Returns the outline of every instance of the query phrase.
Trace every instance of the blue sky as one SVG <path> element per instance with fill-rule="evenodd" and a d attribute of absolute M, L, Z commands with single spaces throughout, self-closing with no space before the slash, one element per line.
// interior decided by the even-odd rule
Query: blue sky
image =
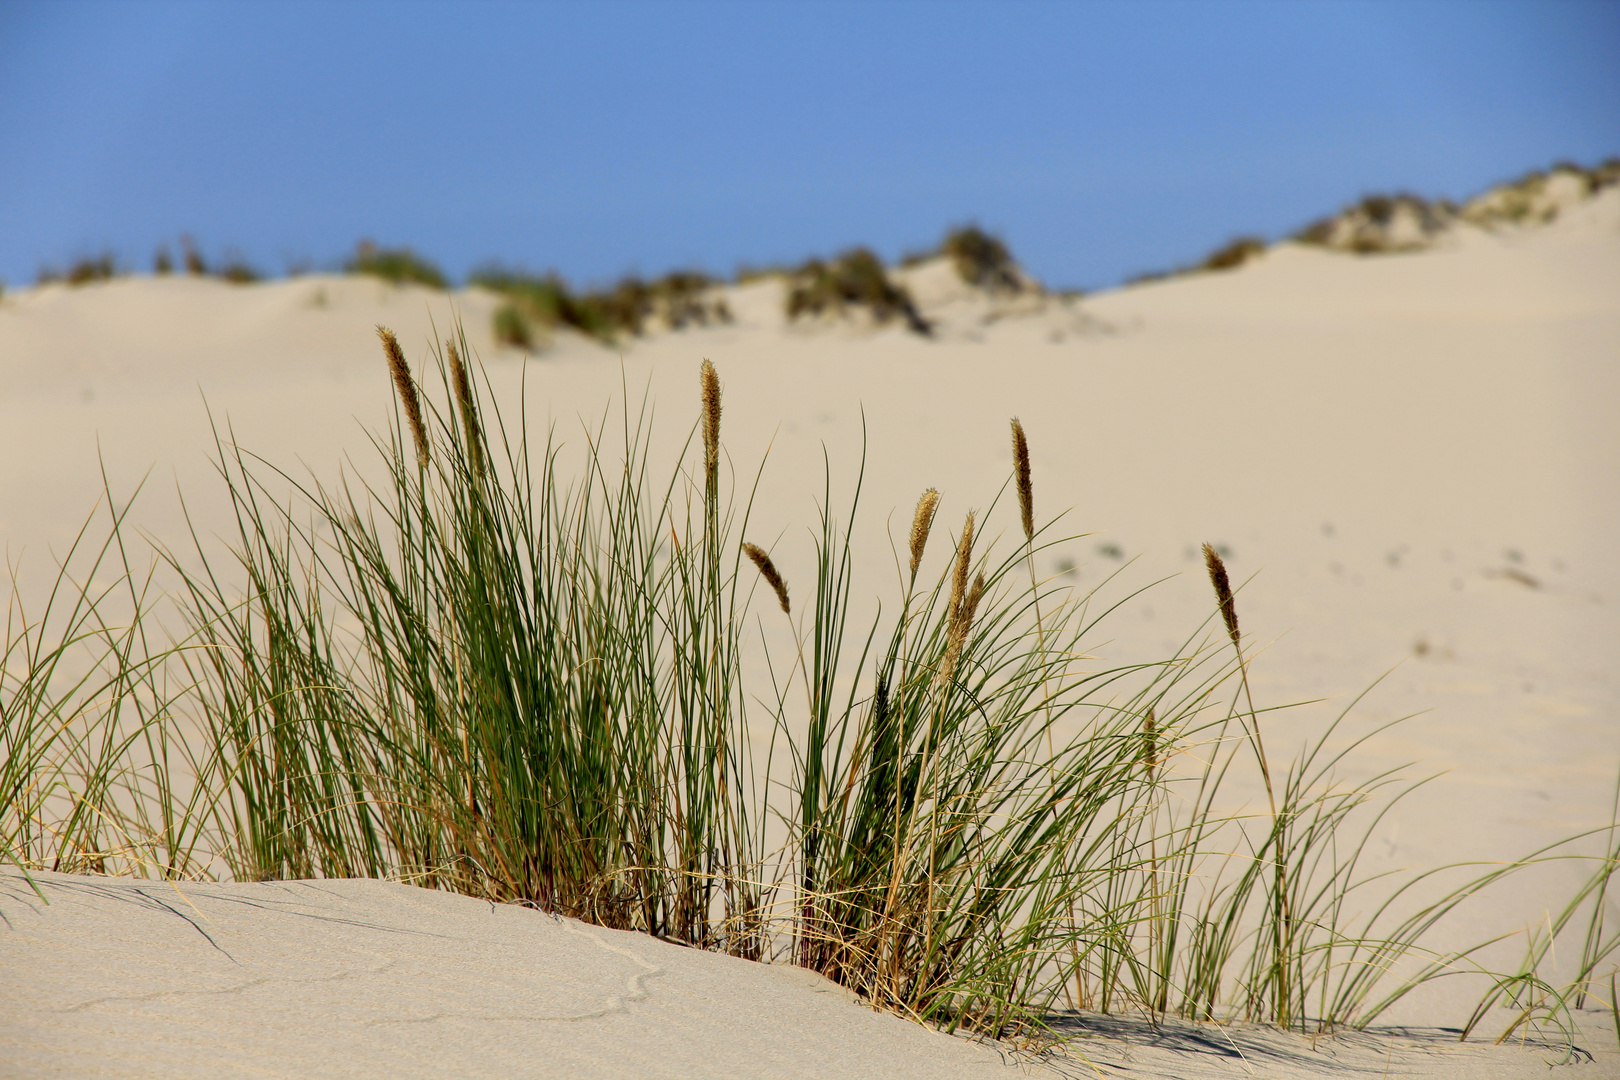
<path fill-rule="evenodd" d="M 1101 288 L 1133 273 L 1190 261 L 1237 234 L 1283 235 L 1371 190 L 1458 197 L 1563 158 L 1588 163 L 1620 153 L 1620 2 L 1362 2 L 869 2 L 331 3 L 0 3 L 0 280 L 30 283 L 39 267 L 110 249 L 129 267 L 147 270 L 155 247 L 188 231 L 212 259 L 231 253 L 270 273 L 337 264 L 361 238 L 419 249 L 457 277 L 485 260 L 561 272 L 581 285 L 693 265 L 717 273 L 868 244 L 887 258 L 934 245 L 948 224 L 975 221 L 1000 234 L 1036 274 L 1054 286 Z"/>

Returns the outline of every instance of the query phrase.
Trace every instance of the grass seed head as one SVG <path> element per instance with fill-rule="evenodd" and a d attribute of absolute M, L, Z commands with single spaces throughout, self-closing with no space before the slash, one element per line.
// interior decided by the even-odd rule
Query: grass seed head
<path fill-rule="evenodd" d="M 974 512 L 970 511 L 967 516 L 959 542 L 953 580 L 950 607 L 950 616 L 953 625 L 959 617 L 967 586 L 972 551 Z"/>
<path fill-rule="evenodd" d="M 953 609 L 953 618 L 948 630 L 946 651 L 940 674 L 941 685 L 947 684 L 953 679 L 975 615 L 976 609 L 982 597 L 985 585 L 982 572 L 976 576 L 972 586 L 958 607 Z"/>
<path fill-rule="evenodd" d="M 417 390 L 401 348 L 394 333 L 387 328 L 379 325 L 377 330 L 383 344 L 390 371 L 407 418 L 420 465 L 425 468 L 429 460 L 428 445 Z"/>
<path fill-rule="evenodd" d="M 1153 779 L 1156 771 L 1157 737 L 1156 717 L 1154 708 L 1150 706 L 1144 719 L 1143 726 L 1143 737 L 1142 760 L 1149 780 Z"/>
<path fill-rule="evenodd" d="M 453 384 L 474 475 L 482 477 L 483 473 L 483 464 L 480 435 L 475 404 L 466 367 L 453 340 L 446 340 L 446 345 L 451 371 Z"/>
<path fill-rule="evenodd" d="M 937 489 L 931 487 L 924 492 L 917 502 L 910 535 L 910 572 L 913 580 L 918 571 L 923 553 L 931 528 L 940 497 Z"/>
<path fill-rule="evenodd" d="M 786 584 L 768 554 L 762 549 L 750 543 L 744 543 L 742 547 L 744 552 L 755 564 L 762 576 L 775 592 L 784 613 L 790 614 L 790 603 Z"/>
<path fill-rule="evenodd" d="M 1016 480 L 1020 509 L 1022 527 L 1027 540 L 1033 541 L 1033 508 L 1029 453 L 1025 432 L 1018 418 L 1013 418 L 1011 423 Z"/>
<path fill-rule="evenodd" d="M 1209 575 L 1219 603 L 1222 618 L 1230 638 L 1235 646 L 1240 643 L 1240 634 L 1233 595 L 1230 586 L 1227 571 L 1220 556 L 1210 544 L 1204 543 L 1203 552 Z"/>
<path fill-rule="evenodd" d="M 965 641 L 967 635 L 971 629 L 976 610 L 982 597 L 985 586 L 985 580 L 982 572 L 975 576 L 975 580 L 964 602 L 962 609 L 959 614 L 955 631 L 959 639 Z"/>
<path fill-rule="evenodd" d="M 719 379 L 716 370 L 711 362 L 705 358 L 700 369 L 703 413 L 703 434 L 706 468 L 711 474 L 717 469 L 719 452 L 719 436 L 721 413 L 721 396 Z"/>

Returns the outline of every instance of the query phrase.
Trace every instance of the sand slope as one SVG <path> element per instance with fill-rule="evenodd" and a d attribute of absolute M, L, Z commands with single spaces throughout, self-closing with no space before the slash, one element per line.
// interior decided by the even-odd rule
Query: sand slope
<path fill-rule="evenodd" d="M 0 1075 L 23 1077 L 687 1077 L 881 1077 L 943 1080 L 1033 1076 L 1217 1077 L 1254 1075 L 1508 1078 L 1542 1076 L 1562 1052 L 1548 1045 L 1459 1047 L 1444 1031 L 1387 1029 L 1318 1041 L 1254 1026 L 1229 1028 L 1175 1024 L 1157 1032 L 1135 1021 L 1097 1018 L 1062 1028 L 1073 1040 L 1042 1056 L 953 1037 L 862 1007 L 837 986 L 799 968 L 755 964 L 504 905 L 388 882 L 342 881 L 174 885 L 40 873 L 44 904 L 14 870 L 0 875 Z M 1612 1048 L 1575 1056 L 1575 1076 L 1611 1075 L 1620 1058 Z"/>

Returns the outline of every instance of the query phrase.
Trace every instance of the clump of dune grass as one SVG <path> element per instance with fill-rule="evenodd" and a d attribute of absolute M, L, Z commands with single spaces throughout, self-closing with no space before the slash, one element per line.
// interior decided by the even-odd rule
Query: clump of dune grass
<path fill-rule="evenodd" d="M 99 255 L 80 258 L 71 263 L 65 272 L 52 266 L 41 267 L 37 273 L 36 282 L 41 285 L 57 282 L 64 282 L 72 287 L 112 280 L 121 273 L 114 255 L 110 252 L 104 252 Z"/>
<path fill-rule="evenodd" d="M 30 611 L 14 582 L 6 610 L 4 652 L 0 659 L 0 864 L 75 873 L 115 873 L 174 878 L 205 877 L 219 842 L 209 788 L 221 785 L 203 746 L 180 735 L 170 718 L 190 688 L 172 681 L 172 663 L 186 641 L 158 641 L 155 563 L 136 561 L 122 527 L 132 500 L 116 501 L 108 488 L 102 502 L 78 530 L 39 609 Z M 106 527 L 95 526 L 104 511 Z"/>
<path fill-rule="evenodd" d="M 1200 265 L 1201 270 L 1216 271 L 1234 269 L 1263 254 L 1266 250 L 1267 246 L 1264 240 L 1257 237 L 1247 236 L 1235 239 L 1208 255 Z"/>
<path fill-rule="evenodd" d="M 771 264 L 759 265 L 744 263 L 737 266 L 732 279 L 738 286 L 769 280 L 787 279 L 793 274 L 792 268 L 783 264 Z"/>
<path fill-rule="evenodd" d="M 209 272 L 206 261 L 190 235 L 181 235 L 180 240 L 182 260 L 186 273 L 192 276 L 206 276 Z"/>
<path fill-rule="evenodd" d="M 1235 269 L 1247 264 L 1266 252 L 1268 245 L 1261 237 L 1243 236 L 1232 240 L 1213 251 L 1198 262 L 1177 266 L 1167 270 L 1151 271 L 1134 274 L 1126 279 L 1125 285 L 1147 284 L 1198 273 L 1217 272 Z"/>
<path fill-rule="evenodd" d="M 1292 237 L 1299 243 L 1365 255 L 1406 252 L 1421 249 L 1455 220 L 1458 214 L 1458 208 L 1447 200 L 1431 200 L 1408 192 L 1392 194 L 1370 194 L 1335 215 L 1315 221 Z"/>
<path fill-rule="evenodd" d="M 368 240 L 363 240 L 357 246 L 354 254 L 344 265 L 344 273 L 372 276 L 397 285 L 409 283 L 421 284 L 434 289 L 445 289 L 448 285 L 447 279 L 437 265 L 418 255 L 408 247 L 383 248 Z"/>
<path fill-rule="evenodd" d="M 1344 715 L 1287 764 L 1268 759 L 1260 731 L 1288 714 L 1253 702 L 1234 586 L 1219 553 L 1206 547 L 1215 641 L 1198 627 L 1173 656 L 1110 666 L 1089 654 L 1115 606 L 1033 576 L 1035 552 L 1066 541 L 1036 519 L 1030 436 L 1013 422 L 1016 545 L 997 552 L 1001 499 L 963 510 L 955 537 L 933 535 L 947 492 L 927 487 L 915 506 L 904 564 L 878 615 L 858 623 L 852 542 L 865 465 L 847 486 L 825 476 L 799 582 L 781 572 L 788 553 L 744 541 L 759 475 L 735 475 L 723 447 L 723 385 L 713 364 L 699 366 L 693 424 L 677 461 L 655 466 L 647 405 L 583 425 L 578 444 L 502 419 L 459 332 L 414 371 L 396 337 L 381 329 L 382 360 L 398 396 L 398 422 L 377 440 L 387 479 L 332 491 L 297 484 L 221 436 L 217 461 L 236 513 L 233 566 L 171 555 L 188 632 L 176 646 L 147 642 L 147 601 L 114 526 L 103 551 L 134 617 L 113 619 L 110 596 L 64 584 L 70 602 L 7 630 L 0 842 L 14 864 L 180 876 L 226 871 L 239 880 L 351 876 L 392 878 L 541 909 L 744 957 L 802 964 L 899 1014 L 998 1036 L 1033 1029 L 1055 1008 L 1267 1020 L 1305 1031 L 1368 1023 L 1417 984 L 1469 968 L 1478 949 L 1437 955 L 1421 942 L 1436 921 L 1502 877 L 1576 853 L 1559 847 L 1489 870 L 1439 867 L 1397 886 L 1356 869 L 1374 826 L 1406 787 L 1398 771 L 1344 782 L 1338 774 L 1359 741 L 1329 752 Z M 1563 1025 L 1620 946 L 1603 924 L 1602 899 L 1620 860 L 1612 828 L 1587 883 L 1515 971 L 1488 974 L 1480 1015 L 1503 1000 L 1520 1009 L 1513 1030 Z M 1575 980 L 1554 983 L 1541 969 L 1557 937 L 1585 926 Z M 1223 781 L 1250 768 L 1264 781 L 1266 814 L 1222 800 Z M 88 645 L 98 677 L 60 686 L 63 656 Z M 1463 879 L 1438 900 L 1416 898 L 1447 873 Z M 781 619 L 792 644 L 776 649 L 764 620 Z"/>
<path fill-rule="evenodd" d="M 77 259 L 64 272 L 51 266 L 42 267 L 37 274 L 37 284 L 63 282 L 74 287 L 112 280 L 127 273 L 110 251 L 99 255 Z M 182 237 L 183 260 L 188 273 L 198 276 L 212 275 L 232 284 L 248 284 L 262 280 L 263 274 L 239 256 L 231 256 L 213 272 L 188 237 Z M 156 276 L 165 276 L 173 272 L 174 264 L 167 247 L 160 247 L 154 257 L 153 271 Z"/>
<path fill-rule="evenodd" d="M 608 344 L 643 335 L 653 328 L 676 330 L 729 323 L 733 318 L 724 298 L 712 295 L 716 281 L 697 271 L 674 271 L 648 282 L 631 275 L 609 289 L 576 294 L 559 274 L 535 275 L 488 266 L 473 274 L 471 283 L 502 294 L 507 300 L 495 312 L 494 332 L 498 342 L 532 350 L 551 331 L 562 326 Z"/>
<path fill-rule="evenodd" d="M 238 256 L 232 256 L 220 265 L 216 275 L 226 283 L 241 285 L 252 284 L 262 280 L 263 274 L 244 259 Z"/>
<path fill-rule="evenodd" d="M 115 259 L 110 252 L 105 252 L 96 257 L 79 259 L 70 266 L 63 278 L 71 285 L 79 285 L 110 280 L 119 274 Z"/>
<path fill-rule="evenodd" d="M 492 316 L 492 337 L 499 344 L 532 352 L 536 344 L 535 334 L 529 321 L 515 304 L 506 303 L 497 307 Z"/>
<path fill-rule="evenodd" d="M 930 324 L 919 313 L 908 291 L 889 278 L 880 259 L 868 249 L 856 247 L 829 262 L 812 258 L 793 271 L 784 301 L 787 318 L 791 321 L 805 317 L 832 316 L 842 317 L 863 311 L 879 325 L 898 319 L 914 332 L 925 335 L 931 332 Z"/>
<path fill-rule="evenodd" d="M 1005 243 L 973 224 L 949 230 L 941 244 L 939 252 L 949 258 L 961 279 L 971 285 L 997 292 L 1022 292 L 1025 284 Z"/>

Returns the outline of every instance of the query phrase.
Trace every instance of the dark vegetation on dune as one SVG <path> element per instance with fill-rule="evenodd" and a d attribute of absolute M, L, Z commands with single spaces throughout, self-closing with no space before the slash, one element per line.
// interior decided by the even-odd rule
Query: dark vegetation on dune
<path fill-rule="evenodd" d="M 881 260 L 869 249 L 856 247 L 829 261 L 811 258 L 788 275 L 788 286 L 784 302 L 787 318 L 792 321 L 807 317 L 846 317 L 858 311 L 867 314 L 877 325 L 900 319 L 911 331 L 927 336 L 932 328 L 918 311 L 908 291 L 890 279 Z"/>
<path fill-rule="evenodd" d="M 1544 171 L 1538 169 L 1460 205 L 1446 198 L 1431 199 L 1407 192 L 1369 194 L 1335 213 L 1312 222 L 1287 238 L 1296 243 L 1359 255 L 1397 254 L 1425 249 L 1444 231 L 1459 221 L 1490 228 L 1505 224 L 1518 225 L 1544 223 L 1556 218 L 1556 209 L 1537 200 L 1550 181 L 1558 177 L 1574 178 L 1587 197 L 1620 182 L 1620 158 L 1611 158 L 1589 168 L 1563 161 Z M 1269 245 L 1262 237 L 1239 237 L 1197 262 L 1166 270 L 1141 273 L 1127 278 L 1127 285 L 1154 282 L 1203 272 L 1233 269 L 1264 253 Z"/>
<path fill-rule="evenodd" d="M 437 265 L 419 256 L 408 247 L 394 248 L 381 248 L 371 241 L 362 241 L 357 245 L 356 252 L 344 265 L 345 273 L 369 275 L 395 284 L 414 283 L 437 289 L 447 289 L 448 281 Z"/>
<path fill-rule="evenodd" d="M 610 289 L 577 293 L 555 272 L 540 276 L 493 266 L 474 272 L 468 282 L 501 294 L 506 302 L 494 313 L 494 331 L 497 342 L 531 350 L 542 344 L 549 332 L 565 327 L 607 344 L 642 335 L 655 324 L 671 330 L 728 323 L 733 318 L 725 300 L 711 292 L 718 282 L 697 271 L 674 271 L 650 282 L 630 275 Z"/>
<path fill-rule="evenodd" d="M 1038 1033 L 1054 1008 L 1265 1021 L 1312 1032 L 1368 1023 L 1425 981 L 1471 971 L 1484 985 L 1468 1030 L 1508 1004 L 1509 1030 L 1574 1031 L 1572 1010 L 1597 995 L 1620 938 L 1605 922 L 1606 889 L 1620 862 L 1612 826 L 1503 865 L 1440 867 L 1402 880 L 1358 869 L 1379 820 L 1412 784 L 1400 771 L 1357 777 L 1349 710 L 1290 759 L 1269 756 L 1265 745 L 1290 714 L 1250 695 L 1248 646 L 1224 559 L 1206 545 L 1212 616 L 1172 655 L 1110 665 L 1091 656 L 1123 599 L 1037 577 L 1036 555 L 1067 538 L 1037 518 L 1030 437 L 1012 421 L 1012 468 L 1001 493 L 967 512 L 932 487 L 921 494 L 879 614 L 858 623 L 851 602 L 879 586 L 852 577 L 862 475 L 823 478 L 805 551 L 756 545 L 749 512 L 764 473 L 735 473 L 722 445 L 722 386 L 712 364 L 699 368 L 696 418 L 675 461 L 651 460 L 651 404 L 607 412 L 571 445 L 501 416 L 459 336 L 436 350 L 425 395 L 395 337 L 382 331 L 384 357 L 399 398 L 396 426 L 375 439 L 387 477 L 377 489 L 304 487 L 222 436 L 216 452 L 238 525 L 228 560 L 166 551 L 158 565 L 179 582 L 172 611 L 152 593 L 157 568 L 136 560 L 120 509 L 99 535 L 87 524 L 44 611 L 30 616 L 12 596 L 0 684 L 0 857 L 22 868 L 190 879 L 388 878 L 541 909 L 746 958 L 803 965 L 902 1015 L 997 1036 Z M 1502 972 L 1479 967 L 1479 949 L 1438 953 L 1423 944 L 1432 925 L 1492 882 L 1557 859 L 1582 859 L 1591 873 L 1567 906 L 1526 933 L 1522 962 Z M 1261 782 L 1263 807 L 1222 796 L 1223 782 L 1242 771 Z M 777 562 L 814 568 L 795 580 Z"/>
<path fill-rule="evenodd" d="M 724 324 L 732 319 L 725 301 L 712 293 L 723 281 L 696 270 L 675 271 L 650 281 L 631 274 L 612 287 L 577 291 L 557 272 L 536 274 L 491 263 L 471 275 L 468 282 L 500 292 L 507 300 L 493 315 L 494 337 L 503 344 L 527 350 L 540 349 L 555 330 L 569 329 L 606 344 L 617 344 L 653 330 Z M 1549 221 L 1557 212 L 1536 201 L 1539 194 L 1554 177 L 1574 177 L 1589 195 L 1620 182 L 1620 158 L 1610 158 L 1591 167 L 1563 161 L 1546 170 L 1534 170 L 1463 205 L 1404 192 L 1369 194 L 1336 213 L 1311 222 L 1287 238 L 1295 242 L 1363 256 L 1419 250 L 1459 219 L 1488 227 Z M 787 282 L 783 308 L 789 320 L 863 318 L 877 325 L 898 322 L 925 336 L 931 329 L 910 295 L 869 248 L 855 247 L 832 259 L 810 258 L 797 265 L 739 266 L 731 281 L 739 285 L 769 278 Z M 1021 271 L 1003 240 L 971 224 L 949 229 L 936 249 L 904 256 L 899 264 L 908 269 L 936 256 L 949 259 L 964 282 L 992 293 L 1011 294 L 1041 287 Z M 364 240 L 341 266 L 344 273 L 369 275 L 394 283 L 447 289 L 451 283 L 439 266 L 407 247 L 385 248 Z M 1194 262 L 1126 277 L 1127 286 L 1240 267 L 1267 251 L 1269 243 L 1261 237 L 1243 234 Z M 128 273 L 110 251 L 73 260 L 67 267 L 41 266 L 36 281 L 81 285 L 110 280 Z M 262 280 L 264 275 L 240 258 L 229 258 L 213 271 L 188 237 L 181 237 L 183 271 L 242 284 Z M 152 263 L 155 275 L 174 273 L 175 263 L 166 245 L 159 248 Z M 1413 223 L 1406 239 L 1394 239 L 1391 232 L 1402 217 Z"/>
<path fill-rule="evenodd" d="M 493 334 L 498 343 L 530 351 L 541 349 L 557 330 L 567 329 L 611 346 L 653 331 L 729 324 L 734 317 L 719 289 L 724 282 L 698 270 L 678 270 L 650 280 L 630 274 L 611 287 L 579 291 L 555 271 L 539 274 L 491 263 L 469 274 L 468 283 L 500 294 L 504 301 L 492 315 Z M 897 322 L 924 336 L 932 332 L 906 288 L 894 281 L 880 258 L 867 248 L 856 247 L 830 260 L 811 258 L 793 267 L 739 268 L 734 279 L 738 285 L 766 278 L 785 281 L 784 311 L 788 319 L 867 319 L 877 326 Z M 973 225 L 949 230 L 939 247 L 926 255 L 908 257 L 908 266 L 934 256 L 948 258 L 964 281 L 993 293 L 1015 293 L 1038 287 L 1021 273 L 1004 243 Z M 435 289 L 448 289 L 451 283 L 438 265 L 406 247 L 388 248 L 363 240 L 342 266 L 343 273 L 375 277 L 396 285 L 413 284 Z M 63 281 L 76 286 L 125 274 L 111 253 L 75 261 L 66 272 L 42 267 L 38 283 Z M 181 240 L 184 272 L 245 284 L 263 276 L 238 258 L 212 270 L 188 236 Z M 160 277 L 175 272 L 174 258 L 165 244 L 154 256 L 153 273 Z"/>
<path fill-rule="evenodd" d="M 51 266 L 41 267 L 37 274 L 37 284 L 63 282 L 73 287 L 113 280 L 129 273 L 109 251 L 96 256 L 76 259 L 65 271 Z M 181 262 L 185 274 L 198 277 L 214 277 L 232 284 L 249 284 L 262 280 L 265 276 L 238 255 L 230 254 L 215 268 L 211 268 L 190 237 L 184 235 L 180 238 Z M 167 244 L 159 246 L 154 255 L 152 269 L 154 276 L 166 276 L 175 272 L 174 259 Z"/>
<path fill-rule="evenodd" d="M 942 242 L 938 253 L 950 259 L 963 282 L 994 292 L 1016 293 L 1024 290 L 1028 285 L 1005 243 L 974 225 L 950 229 Z"/>

